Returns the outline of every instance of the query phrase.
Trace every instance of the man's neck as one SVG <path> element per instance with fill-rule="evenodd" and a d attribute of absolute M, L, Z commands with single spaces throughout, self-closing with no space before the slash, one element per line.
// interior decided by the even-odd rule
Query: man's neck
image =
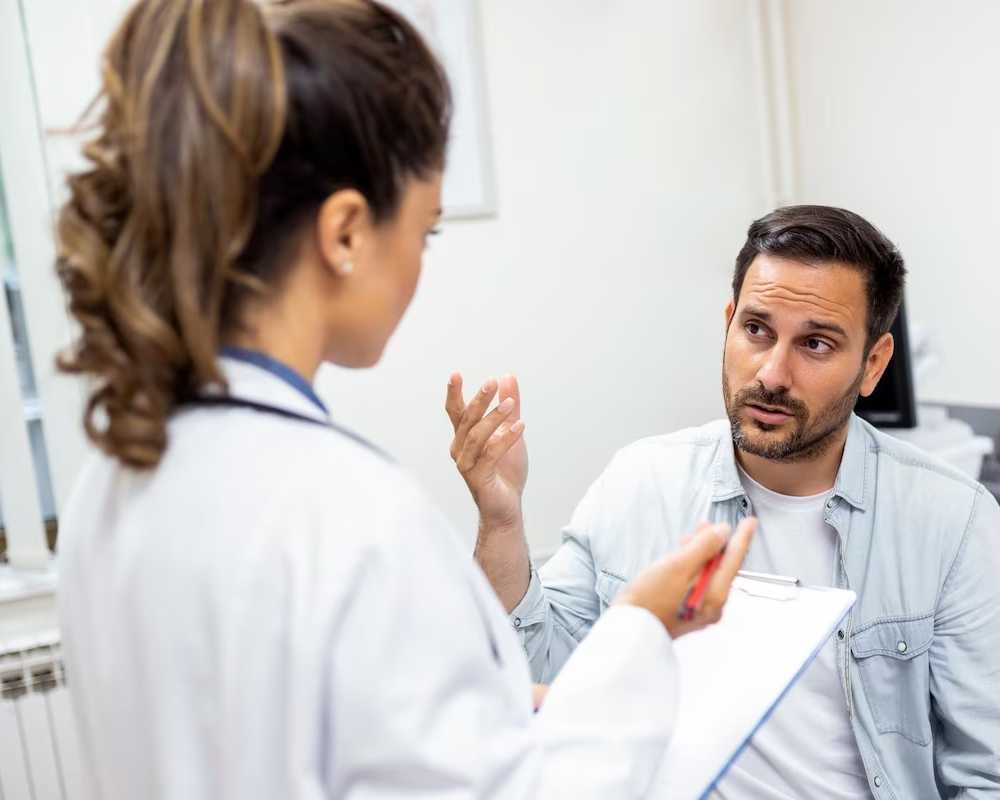
<path fill-rule="evenodd" d="M 836 434 L 830 444 L 815 458 L 805 461 L 776 461 L 736 450 L 736 458 L 743 470 L 755 481 L 771 491 L 788 496 L 811 496 L 827 491 L 834 486 L 845 448 L 849 428 L 849 424 Z"/>

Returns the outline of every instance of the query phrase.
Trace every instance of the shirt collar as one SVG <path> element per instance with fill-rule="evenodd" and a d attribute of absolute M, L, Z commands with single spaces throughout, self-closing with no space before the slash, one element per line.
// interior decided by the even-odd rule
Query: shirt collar
<path fill-rule="evenodd" d="M 866 488 L 867 453 L 869 437 L 862 420 L 852 413 L 845 448 L 834 486 L 833 495 L 838 496 L 860 510 L 866 510 L 870 501 Z M 720 502 L 745 495 L 739 476 L 730 426 L 726 425 L 721 435 L 713 467 L 713 502 Z"/>
<path fill-rule="evenodd" d="M 720 434 L 720 439 L 713 466 L 713 502 L 719 502 L 744 495 L 745 491 L 739 478 L 732 435 L 732 428 L 727 422 Z"/>
<path fill-rule="evenodd" d="M 833 493 L 842 498 L 860 510 L 867 510 L 870 500 L 867 481 L 868 461 L 868 445 L 870 436 L 866 428 L 866 423 L 857 416 L 852 414 L 845 448 Z"/>

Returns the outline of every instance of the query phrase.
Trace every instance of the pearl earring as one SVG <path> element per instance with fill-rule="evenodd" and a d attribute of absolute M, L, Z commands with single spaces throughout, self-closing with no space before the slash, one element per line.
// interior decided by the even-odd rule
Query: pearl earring
<path fill-rule="evenodd" d="M 339 272 L 343 275 L 349 275 L 353 272 L 354 266 L 352 260 L 347 260 L 341 264 L 339 268 Z"/>

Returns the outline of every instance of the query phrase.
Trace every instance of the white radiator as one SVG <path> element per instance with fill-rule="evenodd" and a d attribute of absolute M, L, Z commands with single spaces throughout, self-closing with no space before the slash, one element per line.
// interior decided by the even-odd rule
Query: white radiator
<path fill-rule="evenodd" d="M 6 645 L 0 655 L 0 800 L 78 800 L 81 796 L 82 766 L 59 647 L 57 633 L 44 637 Z"/>

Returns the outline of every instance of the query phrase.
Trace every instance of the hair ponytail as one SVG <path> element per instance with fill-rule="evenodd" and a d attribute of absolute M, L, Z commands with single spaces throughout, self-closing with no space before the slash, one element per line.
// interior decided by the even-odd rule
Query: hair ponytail
<path fill-rule="evenodd" d="M 99 447 L 135 468 L 156 465 L 166 445 L 166 421 L 179 396 L 192 385 L 218 380 L 216 355 L 222 299 L 236 259 L 253 230 L 258 179 L 273 158 L 282 137 L 286 100 L 280 49 L 256 5 L 246 0 L 158 0 L 134 6 L 104 53 L 99 133 L 83 150 L 91 168 L 69 179 L 70 196 L 58 219 L 58 271 L 69 298 L 69 310 L 82 329 L 78 342 L 58 359 L 61 370 L 90 375 L 95 382 L 86 407 L 84 424 L 88 435 Z"/>
<path fill-rule="evenodd" d="M 377 221 L 395 211 L 405 178 L 442 167 L 450 115 L 450 92 L 443 70 L 414 29 L 401 16 L 375 2 L 336 0 L 287 0 L 261 5 L 251 0 L 140 0 L 129 12 L 104 53 L 95 137 L 83 148 L 90 168 L 69 178 L 69 197 L 58 219 L 58 272 L 81 333 L 57 363 L 62 370 L 87 376 L 92 382 L 83 420 L 88 437 L 103 450 L 133 468 L 155 467 L 165 450 L 167 420 L 181 397 L 209 383 L 223 383 L 216 361 L 221 335 L 237 321 L 241 298 L 272 286 L 280 277 L 283 245 L 334 190 L 352 186 L 366 197 Z"/>

